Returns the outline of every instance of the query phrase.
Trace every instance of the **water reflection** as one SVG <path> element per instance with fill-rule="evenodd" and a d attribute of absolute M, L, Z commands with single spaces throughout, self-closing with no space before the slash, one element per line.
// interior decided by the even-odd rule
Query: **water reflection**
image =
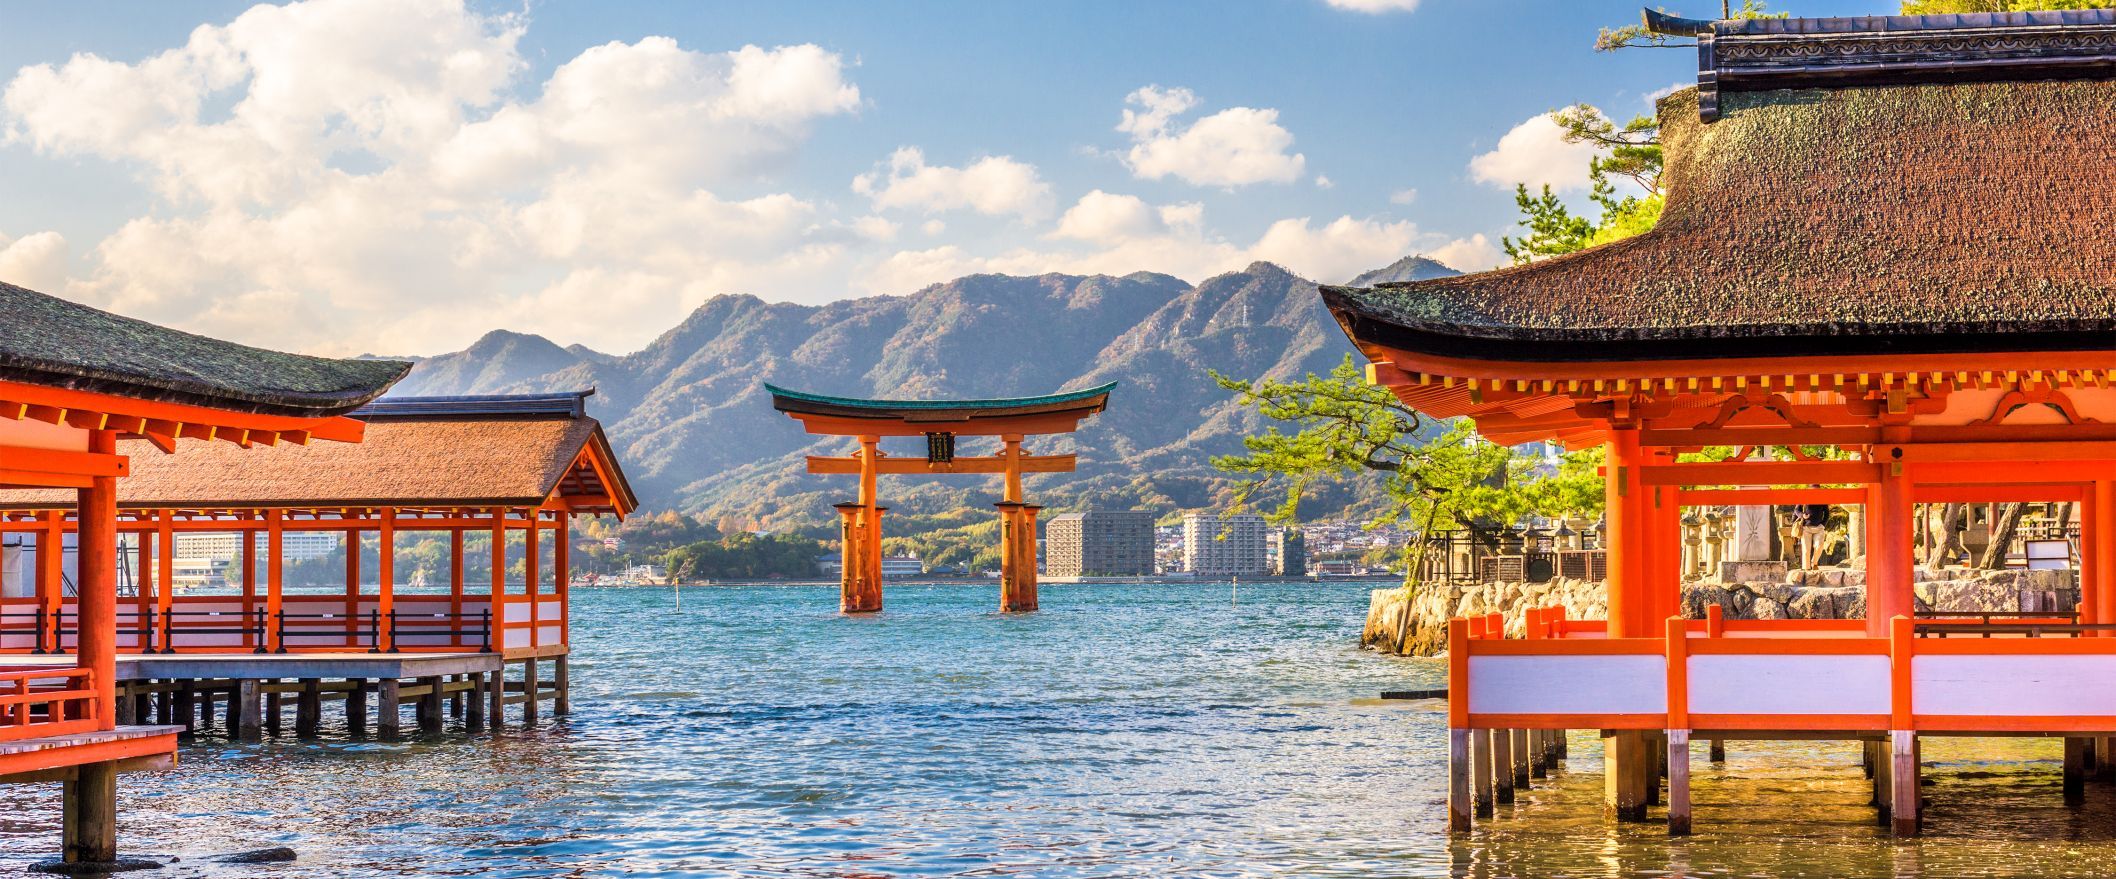
<path fill-rule="evenodd" d="M 454 733 L 394 743 L 349 740 L 338 717 L 322 741 L 239 745 L 209 734 L 186 748 L 182 771 L 127 779 L 122 798 L 127 849 L 181 858 L 171 874 L 191 876 L 1202 876 L 1920 876 L 2109 875 L 2116 856 L 2116 787 L 2092 786 L 2083 808 L 2061 806 L 2054 743 L 2028 740 L 1929 740 L 1929 836 L 1896 844 L 1876 822 L 1851 744 L 1733 744 L 1723 767 L 1695 759 L 1696 837 L 1670 842 L 1660 824 L 1611 825 L 1601 820 L 1598 740 L 1576 735 L 1568 770 L 1540 783 L 1474 834 L 1452 841 L 1443 832 L 1442 706 L 1373 700 L 1379 690 L 1440 685 L 1442 668 L 1432 661 L 1389 659 L 1351 649 L 1366 596 L 1361 588 L 1244 585 L 1238 607 L 1221 586 L 1046 587 L 1043 613 L 1001 617 L 992 588 L 891 587 L 888 613 L 864 620 L 838 617 L 829 589 L 687 589 L 680 614 L 665 592 L 586 592 L 577 598 L 576 716 L 540 729 L 471 742 Z M 0 855 L 19 863 L 55 846 L 56 789 L 19 788 L 0 822 Z M 301 862 L 264 868 L 210 866 L 203 856 L 276 844 L 297 848 Z"/>

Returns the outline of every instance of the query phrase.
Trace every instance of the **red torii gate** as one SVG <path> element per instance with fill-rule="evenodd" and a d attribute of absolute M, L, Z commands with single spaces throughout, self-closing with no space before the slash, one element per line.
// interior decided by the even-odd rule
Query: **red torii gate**
<path fill-rule="evenodd" d="M 809 456 L 808 472 L 819 474 L 859 474 L 859 501 L 835 505 L 843 518 L 841 611 L 850 614 L 881 610 L 881 515 L 888 509 L 877 504 L 876 480 L 879 474 L 1005 474 L 1002 498 L 997 504 L 1002 516 L 1001 611 L 1031 611 L 1037 609 L 1036 514 L 1043 508 L 1022 501 L 1021 474 L 1073 471 L 1075 455 L 1025 455 L 1022 446 L 1025 436 L 1073 432 L 1087 418 L 1102 411 L 1115 382 L 1087 389 L 1045 396 L 1006 399 L 925 401 L 845 398 L 791 391 L 766 384 L 775 408 L 800 422 L 810 434 L 857 437 L 861 448 L 850 457 Z M 928 440 L 925 458 L 889 458 L 877 448 L 882 436 L 922 436 Z M 957 436 L 998 436 L 1003 444 L 1000 455 L 958 457 L 953 453 Z"/>

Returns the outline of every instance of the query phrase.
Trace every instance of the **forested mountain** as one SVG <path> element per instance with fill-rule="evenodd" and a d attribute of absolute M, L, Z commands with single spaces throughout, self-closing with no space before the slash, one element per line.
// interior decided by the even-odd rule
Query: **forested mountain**
<path fill-rule="evenodd" d="M 727 526 L 783 528 L 834 522 L 829 503 L 849 498 L 851 482 L 802 473 L 802 455 L 845 452 L 843 442 L 811 438 L 771 407 L 762 383 L 838 395 L 881 397 L 995 397 L 1032 395 L 1117 381 L 1109 409 L 1075 435 L 1031 445 L 1035 452 L 1077 452 L 1079 472 L 1030 477 L 1030 497 L 1056 511 L 1095 505 L 1141 506 L 1165 513 L 1212 506 L 1229 481 L 1208 466 L 1211 455 L 1233 451 L 1256 424 L 1207 375 L 1208 368 L 1242 377 L 1287 377 L 1328 370 L 1352 349 L 1321 306 L 1314 284 L 1267 262 L 1192 285 L 1171 276 L 972 275 L 906 295 L 846 300 L 822 306 L 772 303 L 747 295 L 717 296 L 637 353 L 609 355 L 504 330 L 492 332 L 465 350 L 423 359 L 393 395 L 474 394 L 597 388 L 590 410 L 602 419 L 645 505 L 704 514 Z M 996 498 L 997 477 L 885 478 L 882 490 L 895 516 L 933 516 L 966 507 L 985 508 Z M 1454 274 L 1434 261 L 1413 257 L 1359 277 L 1362 283 Z M 1348 497 L 1321 497 L 1313 513 L 1351 502 Z M 904 439 L 896 454 L 921 454 L 918 442 Z M 963 454 L 982 453 L 976 440 L 964 439 Z"/>

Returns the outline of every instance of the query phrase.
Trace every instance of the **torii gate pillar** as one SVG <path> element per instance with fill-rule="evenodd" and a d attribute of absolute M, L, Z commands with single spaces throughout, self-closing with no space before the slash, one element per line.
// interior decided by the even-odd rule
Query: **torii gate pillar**
<path fill-rule="evenodd" d="M 999 501 L 995 505 L 1001 512 L 1002 523 L 1001 546 L 1001 612 L 1024 612 L 1038 610 L 1037 536 L 1036 527 L 1037 515 L 1043 507 L 1014 501 Z"/>

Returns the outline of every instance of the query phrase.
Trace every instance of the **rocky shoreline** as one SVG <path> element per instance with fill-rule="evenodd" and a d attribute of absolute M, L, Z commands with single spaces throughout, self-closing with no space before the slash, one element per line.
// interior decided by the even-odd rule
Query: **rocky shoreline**
<path fill-rule="evenodd" d="M 1402 588 L 1372 590 L 1361 645 L 1389 653 L 1428 656 L 1444 653 L 1449 618 L 1499 612 L 1507 618 L 1511 636 L 1520 636 L 1524 607 L 1563 605 L 1569 618 L 1606 619 L 1606 593 L 1600 581 L 1560 579 L 1544 583 L 1500 582 L 1457 588 L 1423 588 L 1407 602 Z M 1789 573 L 1784 582 L 1695 582 L 1683 585 L 1683 615 L 1701 619 L 1707 606 L 1717 604 L 1729 619 L 1830 619 L 1863 618 L 1865 610 L 1864 570 L 1831 568 Z M 1937 572 L 1917 569 L 1916 605 L 1919 610 L 2069 612 L 2078 602 L 2077 572 L 2061 570 L 1980 570 L 1952 568 Z"/>

